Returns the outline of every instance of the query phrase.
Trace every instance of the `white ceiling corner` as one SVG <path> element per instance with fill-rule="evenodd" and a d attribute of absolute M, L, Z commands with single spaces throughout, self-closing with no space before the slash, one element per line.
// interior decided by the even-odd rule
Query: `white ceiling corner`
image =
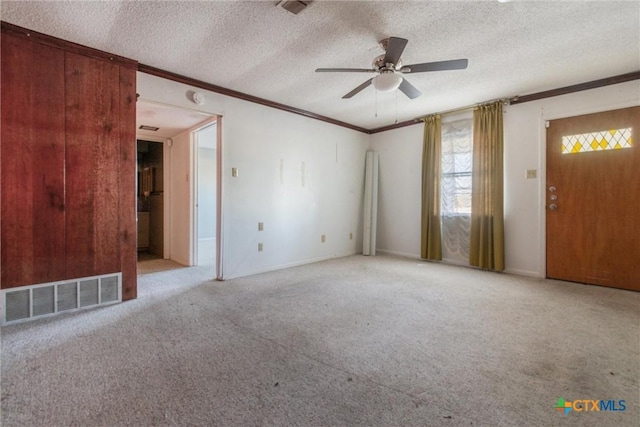
<path fill-rule="evenodd" d="M 512 1 L 504 4 L 494 0 L 474 1 L 315 1 L 297 16 L 275 6 L 276 1 L 140 2 L 122 1 L 92 2 L 4 1 L 0 3 L 1 20 L 136 60 L 141 63 L 368 128 L 382 127 L 400 121 L 492 99 L 536 92 L 640 70 L 640 1 Z M 340 98 L 371 76 L 367 74 L 313 72 L 318 67 L 344 67 L 367 68 L 382 51 L 376 41 L 389 36 L 409 39 L 403 58 L 405 64 L 463 58 L 469 58 L 468 70 L 409 74 L 406 78 L 424 93 L 420 98 L 410 100 L 401 93 L 378 94 L 378 118 L 375 114 L 376 96 L 371 86 L 348 101 Z"/>

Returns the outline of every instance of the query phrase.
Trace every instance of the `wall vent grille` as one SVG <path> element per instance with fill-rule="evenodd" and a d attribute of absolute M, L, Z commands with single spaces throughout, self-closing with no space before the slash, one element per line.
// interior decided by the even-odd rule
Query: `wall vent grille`
<path fill-rule="evenodd" d="M 122 298 L 121 273 L 110 274 L 34 285 L 2 290 L 2 324 L 11 324 L 53 315 L 64 312 L 120 302 Z"/>
<path fill-rule="evenodd" d="M 289 12 L 296 15 L 306 9 L 314 0 L 307 0 L 303 1 L 295 0 L 284 0 L 277 3 L 276 6 L 288 11 Z"/>

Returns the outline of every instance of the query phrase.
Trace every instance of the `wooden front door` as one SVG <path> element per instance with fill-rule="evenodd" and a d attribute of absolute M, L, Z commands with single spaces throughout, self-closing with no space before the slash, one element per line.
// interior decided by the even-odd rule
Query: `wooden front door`
<path fill-rule="evenodd" d="M 546 234 L 546 271 L 549 278 L 635 290 L 640 290 L 640 106 L 624 109 L 551 121 L 547 130 Z"/>

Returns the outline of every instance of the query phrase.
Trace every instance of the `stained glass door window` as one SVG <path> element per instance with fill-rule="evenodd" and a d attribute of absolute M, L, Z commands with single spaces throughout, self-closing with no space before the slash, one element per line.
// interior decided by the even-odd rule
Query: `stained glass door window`
<path fill-rule="evenodd" d="M 570 154 L 586 152 L 610 150 L 628 148 L 632 147 L 632 128 L 624 128 L 622 129 L 617 129 L 567 136 L 562 136 L 562 154 Z"/>

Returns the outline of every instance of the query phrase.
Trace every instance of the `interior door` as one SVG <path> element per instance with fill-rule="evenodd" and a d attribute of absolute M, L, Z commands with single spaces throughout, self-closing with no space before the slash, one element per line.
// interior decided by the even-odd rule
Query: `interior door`
<path fill-rule="evenodd" d="M 562 119 L 549 122 L 547 133 L 546 243 L 547 277 L 584 283 L 636 290 L 640 290 L 640 106 L 624 109 Z"/>
<path fill-rule="evenodd" d="M 195 158 L 196 180 L 196 199 L 195 210 L 196 216 L 195 225 L 195 264 L 199 266 L 216 266 L 216 216 L 217 212 L 216 208 L 217 166 L 217 126 L 215 122 L 196 132 L 196 154 Z"/>

